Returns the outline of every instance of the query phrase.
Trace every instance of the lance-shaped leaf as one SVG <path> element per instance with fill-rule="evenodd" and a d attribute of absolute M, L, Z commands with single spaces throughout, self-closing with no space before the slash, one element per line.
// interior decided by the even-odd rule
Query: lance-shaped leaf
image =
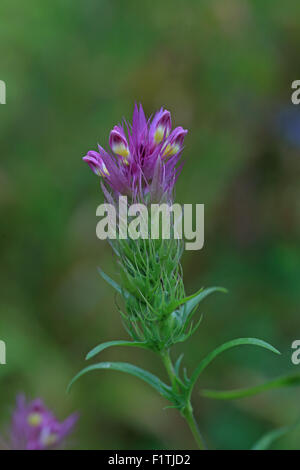
<path fill-rule="evenodd" d="M 212 361 L 212 360 L 223 352 L 234 347 L 242 345 L 252 345 L 261 347 L 269 350 L 277 354 L 280 354 L 280 352 L 268 343 L 262 340 L 254 338 L 237 338 L 239 339 L 232 340 L 223 344 L 215 349 L 210 353 L 203 359 L 195 370 L 190 380 L 190 395 L 193 387 L 197 380 L 199 376 L 203 371 Z"/>
<path fill-rule="evenodd" d="M 217 292 L 227 293 L 227 289 L 220 287 L 212 287 L 205 289 L 201 289 L 194 294 L 178 301 L 172 304 L 171 307 L 173 311 L 172 315 L 175 319 L 180 320 L 181 324 L 183 325 L 188 322 L 191 318 L 197 307 L 199 303 L 212 293 Z"/>
<path fill-rule="evenodd" d="M 241 389 L 224 391 L 208 390 L 203 390 L 200 392 L 202 396 L 209 398 L 223 400 L 230 400 L 242 398 L 254 395 L 268 390 L 285 387 L 296 386 L 300 386 L 300 374 L 296 374 L 294 375 L 286 376 L 275 379 L 254 387 Z"/>
<path fill-rule="evenodd" d="M 181 306 L 179 310 L 184 319 L 185 320 L 186 320 L 192 311 L 197 307 L 199 303 L 212 293 L 217 292 L 227 293 L 227 289 L 220 287 L 211 287 L 200 291 L 186 300 L 184 304 L 182 305 Z"/>
<path fill-rule="evenodd" d="M 175 364 L 174 369 L 176 373 L 176 375 L 179 375 L 180 367 L 184 354 L 182 353 L 178 358 Z"/>
<path fill-rule="evenodd" d="M 265 450 L 269 449 L 272 444 L 277 440 L 300 425 L 300 419 L 299 419 L 290 425 L 279 428 L 267 433 L 260 438 L 255 444 L 252 448 L 251 450 Z"/>
<path fill-rule="evenodd" d="M 102 351 L 110 347 L 115 346 L 124 346 L 137 347 L 145 349 L 149 349 L 149 348 L 148 344 L 144 342 L 132 341 L 119 340 L 115 340 L 113 341 L 105 342 L 101 344 L 100 344 L 91 350 L 86 356 L 86 360 L 89 360 Z"/>
<path fill-rule="evenodd" d="M 132 295 L 124 289 L 116 282 L 112 279 L 104 272 L 98 267 L 97 269 L 102 278 L 109 284 L 121 295 L 127 299 L 128 298 Z"/>
<path fill-rule="evenodd" d="M 68 386 L 67 391 L 69 391 L 72 385 L 82 376 L 89 372 L 97 370 L 112 370 L 124 372 L 130 374 L 139 378 L 146 382 L 150 385 L 156 390 L 163 396 L 169 400 L 173 401 L 172 389 L 157 377 L 153 374 L 138 367 L 128 363 L 116 362 L 102 362 L 87 367 L 82 370 L 73 378 Z"/>

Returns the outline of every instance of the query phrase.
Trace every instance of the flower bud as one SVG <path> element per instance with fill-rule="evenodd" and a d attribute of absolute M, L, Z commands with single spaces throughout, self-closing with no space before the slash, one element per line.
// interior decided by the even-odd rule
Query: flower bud
<path fill-rule="evenodd" d="M 114 153 L 122 157 L 124 162 L 124 163 L 128 165 L 128 160 L 130 153 L 128 143 L 126 138 L 122 130 L 122 129 L 117 126 L 116 125 L 112 131 L 111 131 L 109 139 L 109 144 Z"/>
<path fill-rule="evenodd" d="M 12 422 L 10 432 L 10 441 L 7 446 L 15 450 L 47 450 L 56 448 L 62 444 L 67 435 L 72 432 L 78 418 L 76 413 L 71 415 L 62 422 L 58 421 L 52 412 L 46 407 L 41 399 L 36 399 L 30 402 L 26 402 L 25 396 L 22 395 L 17 397 L 17 404 L 12 417 Z"/>
<path fill-rule="evenodd" d="M 99 176 L 106 177 L 104 176 L 109 176 L 109 173 L 101 157 L 100 158 L 100 154 L 95 151 L 89 151 L 85 157 L 83 157 L 83 161 L 87 162 L 92 171 Z"/>
<path fill-rule="evenodd" d="M 149 135 L 152 142 L 156 145 L 160 144 L 164 138 L 168 137 L 170 133 L 171 129 L 171 116 L 169 111 L 161 109 L 154 117 L 150 127 Z"/>
<path fill-rule="evenodd" d="M 188 131 L 183 129 L 180 125 L 179 127 L 175 128 L 168 140 L 167 144 L 163 149 L 163 155 L 162 153 L 163 158 L 167 158 L 176 154 L 182 149 L 184 138 Z"/>

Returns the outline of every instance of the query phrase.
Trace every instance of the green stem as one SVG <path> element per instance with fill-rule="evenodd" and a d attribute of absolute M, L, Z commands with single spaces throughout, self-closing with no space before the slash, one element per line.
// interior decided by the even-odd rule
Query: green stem
<path fill-rule="evenodd" d="M 193 411 L 190 401 L 187 406 L 185 411 L 184 416 L 188 424 L 196 442 L 200 450 L 205 450 L 205 446 L 200 432 L 198 426 L 194 417 Z"/>
<path fill-rule="evenodd" d="M 205 446 L 197 424 L 193 414 L 193 409 L 189 397 L 188 397 L 184 412 L 182 413 L 188 424 L 196 442 L 200 450 L 204 450 Z M 161 351 L 161 356 L 172 385 L 174 392 L 181 394 L 180 393 L 180 389 L 171 359 L 170 357 L 169 350 L 164 350 L 166 351 Z"/>
<path fill-rule="evenodd" d="M 179 392 L 178 387 L 177 381 L 176 380 L 176 376 L 172 362 L 170 357 L 169 350 L 166 350 L 161 352 L 161 356 L 167 372 L 169 377 L 174 391 Z"/>

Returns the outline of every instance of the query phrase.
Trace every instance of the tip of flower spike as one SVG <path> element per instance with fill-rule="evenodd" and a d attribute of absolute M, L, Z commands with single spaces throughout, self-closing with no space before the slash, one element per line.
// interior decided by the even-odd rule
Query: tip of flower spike
<path fill-rule="evenodd" d="M 132 125 L 133 135 L 134 133 L 136 141 L 138 142 L 145 137 L 145 132 L 146 134 L 148 130 L 147 127 L 147 122 L 143 108 L 141 104 L 137 105 L 137 103 L 135 103 L 132 121 Z"/>
<path fill-rule="evenodd" d="M 132 124 L 125 122 L 113 127 L 110 133 L 109 142 L 112 152 L 108 153 L 98 145 L 98 152 L 89 151 L 83 159 L 90 167 L 95 174 L 104 178 L 109 187 L 104 186 L 106 191 L 105 198 L 111 190 L 112 197 L 126 195 L 136 201 L 155 200 L 165 197 L 170 199 L 176 182 L 182 166 L 178 164 L 183 146 L 183 142 L 187 131 L 181 127 L 177 127 L 171 132 L 172 125 L 170 112 L 163 108 L 156 112 L 152 120 L 146 118 L 141 104 L 135 104 L 133 113 Z M 160 169 L 157 164 L 160 160 L 162 164 Z"/>

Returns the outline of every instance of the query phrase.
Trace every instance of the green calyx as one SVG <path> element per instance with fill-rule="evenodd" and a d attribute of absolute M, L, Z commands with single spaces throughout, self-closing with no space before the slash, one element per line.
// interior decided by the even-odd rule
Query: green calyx
<path fill-rule="evenodd" d="M 201 317 L 194 324 L 192 320 L 198 304 L 209 294 L 216 291 L 227 292 L 224 288 L 215 287 L 208 289 L 202 289 L 191 296 L 186 297 L 182 277 L 182 270 L 180 262 L 182 251 L 182 241 L 177 239 L 163 240 L 142 239 L 134 240 L 129 239 L 123 240 L 113 240 L 112 246 L 117 256 L 121 279 L 120 286 L 100 270 L 99 271 L 103 278 L 113 286 L 123 298 L 126 310 L 120 311 L 126 330 L 134 341 L 146 343 L 150 349 L 157 352 L 165 350 L 178 342 L 182 342 L 189 338 L 199 326 Z"/>

